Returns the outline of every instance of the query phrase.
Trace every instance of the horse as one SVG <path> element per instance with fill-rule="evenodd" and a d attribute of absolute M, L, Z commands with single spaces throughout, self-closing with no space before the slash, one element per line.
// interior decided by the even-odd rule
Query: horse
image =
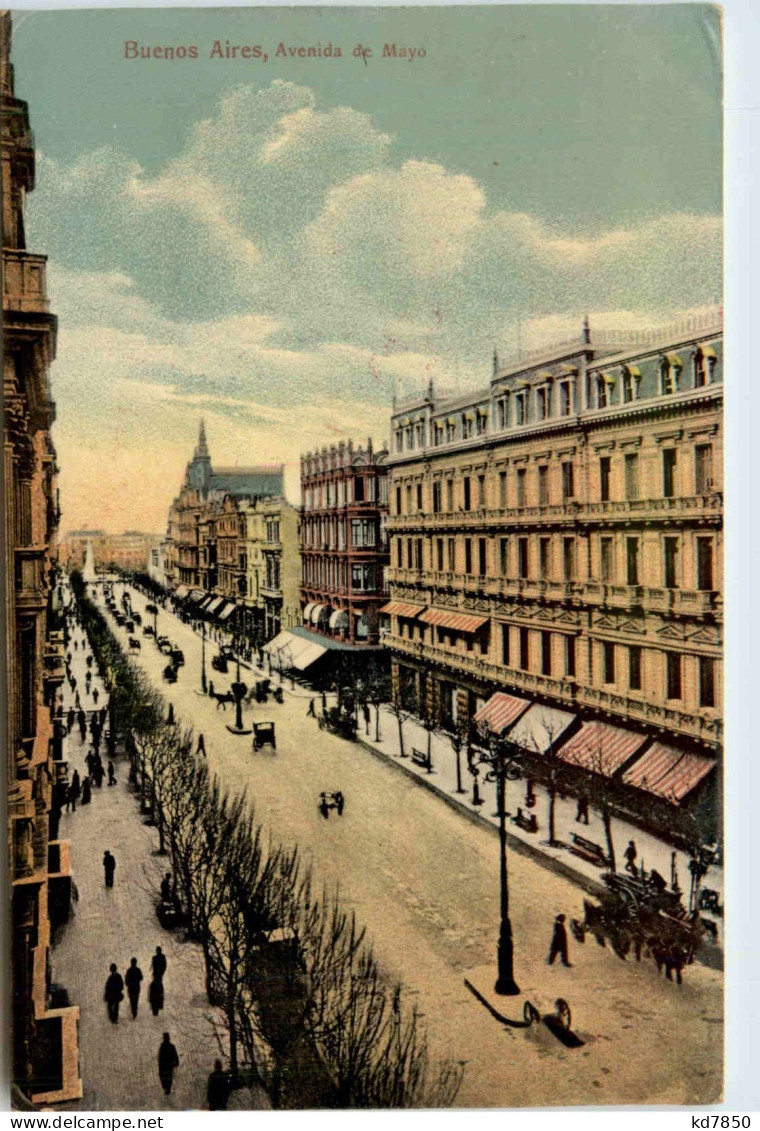
<path fill-rule="evenodd" d="M 226 706 L 228 703 L 234 706 L 235 702 L 235 698 L 230 691 L 222 694 L 214 692 L 213 697 L 217 702 L 217 711 L 221 706 L 226 712 Z"/>

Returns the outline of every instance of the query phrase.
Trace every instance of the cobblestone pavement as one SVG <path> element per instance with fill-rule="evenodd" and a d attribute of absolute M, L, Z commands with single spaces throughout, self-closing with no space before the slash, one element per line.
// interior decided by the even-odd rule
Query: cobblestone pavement
<path fill-rule="evenodd" d="M 430 1031 L 431 1052 L 467 1062 L 464 1082 L 457 1102 L 463 1106 L 494 1106 L 599 1103 L 689 1103 L 714 1101 L 720 1090 L 722 1043 L 721 976 L 702 965 L 687 968 L 683 987 L 659 979 L 653 962 L 624 962 L 589 939 L 583 946 L 571 943 L 572 970 L 547 966 L 546 959 L 555 914 L 583 917 L 583 892 L 574 884 L 516 853 L 509 855 L 511 906 L 520 997 L 499 1002 L 507 1016 L 521 1015 L 524 996 L 546 1013 L 560 995 L 569 1001 L 585 1047 L 571 1052 L 543 1033 L 507 1031 L 476 1002 L 463 985 L 466 976 L 479 986 L 493 984 L 499 919 L 498 847 L 491 830 L 465 820 L 437 797 L 362 748 L 318 729 L 301 688 L 283 702 L 246 707 L 245 721 L 272 719 L 277 727 L 277 751 L 252 752 L 251 738 L 228 733 L 235 716 L 200 694 L 200 638 L 172 614 L 161 611 L 158 627 L 183 649 L 186 659 L 176 684 L 169 686 L 160 677 L 166 661 L 147 636 L 136 659 L 185 722 L 204 734 L 209 764 L 232 789 L 247 788 L 261 822 L 279 842 L 300 845 L 320 884 L 339 886 L 342 898 L 367 928 L 382 966 L 414 991 Z M 347 798 L 344 817 L 323 819 L 316 808 L 320 790 L 341 789 Z M 226 690 L 235 676 L 232 666 L 227 676 L 208 669 L 217 691 Z M 146 601 L 133 591 L 134 605 L 142 611 Z M 207 643 L 207 664 L 216 649 Z M 125 644 L 124 630 L 114 629 Z"/>
<path fill-rule="evenodd" d="M 223 1031 L 206 999 L 202 956 L 199 948 L 162 929 L 155 916 L 155 884 L 166 869 L 166 858 L 153 855 L 158 843 L 155 829 L 142 824 L 137 801 L 128 788 L 126 759 L 116 759 L 117 786 L 93 788 L 91 803 L 61 816 L 59 836 L 70 841 L 73 874 L 78 894 L 74 916 L 57 932 L 52 957 L 53 981 L 66 987 L 71 1001 L 80 1007 L 80 1065 L 84 1089 L 83 1100 L 59 1107 L 72 1110 L 182 1110 L 206 1107 L 206 1082 L 215 1058 L 223 1054 Z M 133 955 L 144 974 L 137 1018 L 133 1021 L 127 998 L 122 1002 L 117 1026 L 108 1019 L 103 995 L 111 961 L 123 976 Z M 164 1096 L 157 1074 L 157 1053 L 164 1032 L 168 1030 L 181 1058 L 171 1096 Z M 159 944 L 167 957 L 164 1010 L 155 1018 L 147 1002 L 151 957 Z M 82 744 L 76 724 L 66 743 L 71 775 L 76 768 L 84 778 L 88 743 Z M 72 650 L 72 668 L 85 710 L 94 706 L 92 696 L 84 697 L 85 655 L 81 649 Z M 105 887 L 102 859 L 105 848 L 113 853 L 117 865 L 113 890 Z M 245 1093 L 252 1106 L 267 1107 L 264 1095 Z M 97 678 L 98 706 L 102 706 L 105 694 Z M 74 696 L 65 684 L 65 710 Z"/>

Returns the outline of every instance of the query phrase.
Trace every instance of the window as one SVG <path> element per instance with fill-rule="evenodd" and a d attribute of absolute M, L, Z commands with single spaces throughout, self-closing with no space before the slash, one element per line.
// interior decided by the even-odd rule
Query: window
<path fill-rule="evenodd" d="M 666 655 L 666 691 L 667 699 L 672 699 L 679 700 L 682 696 L 681 663 L 681 654 L 669 652 L 664 655 Z"/>
<path fill-rule="evenodd" d="M 548 414 L 548 389 L 545 387 L 541 387 L 536 390 L 536 411 L 538 420 L 545 420 Z"/>
<path fill-rule="evenodd" d="M 507 507 L 507 474 L 503 471 L 499 473 L 499 507 L 503 509 Z"/>
<path fill-rule="evenodd" d="M 529 565 L 529 541 L 527 537 L 522 537 L 518 539 L 518 574 L 520 578 L 524 579 L 528 577 Z"/>
<path fill-rule="evenodd" d="M 413 566 L 413 543 L 412 539 L 407 539 L 407 566 L 410 570 Z"/>
<path fill-rule="evenodd" d="M 462 434 L 465 439 L 472 437 L 473 425 L 473 419 L 471 414 L 462 414 Z"/>
<path fill-rule="evenodd" d="M 635 537 L 628 537 L 626 540 L 626 556 L 627 584 L 630 586 L 639 586 L 639 540 Z"/>
<path fill-rule="evenodd" d="M 529 630 L 525 628 L 519 628 L 520 669 L 524 671 L 529 671 Z"/>
<path fill-rule="evenodd" d="M 562 476 L 562 496 L 564 501 L 573 499 L 575 495 L 574 484 L 574 466 L 572 462 L 566 461 L 561 464 Z"/>
<path fill-rule="evenodd" d="M 569 677 L 575 677 L 576 671 L 576 644 L 575 637 L 567 636 L 565 639 L 565 674 Z"/>
<path fill-rule="evenodd" d="M 485 475 L 479 475 L 477 479 L 478 493 L 478 507 L 484 508 L 486 504 L 485 491 Z"/>
<path fill-rule="evenodd" d="M 674 589 L 678 587 L 677 575 L 679 542 L 678 538 L 674 537 L 665 537 L 663 541 L 664 553 L 664 587 L 670 589 Z"/>
<path fill-rule="evenodd" d="M 403 432 L 401 428 L 398 428 L 395 435 L 395 445 L 397 453 L 403 451 Z"/>
<path fill-rule="evenodd" d="M 439 421 L 434 424 L 434 445 L 439 446 L 443 443 L 444 435 L 444 427 L 442 422 Z"/>
<path fill-rule="evenodd" d="M 527 421 L 527 400 L 525 390 L 515 394 L 515 421 L 516 425 L 524 425 Z"/>
<path fill-rule="evenodd" d="M 551 633 L 547 632 L 541 632 L 541 670 L 543 675 L 551 675 L 552 666 L 551 663 Z"/>
<path fill-rule="evenodd" d="M 547 537 L 541 537 L 539 540 L 539 560 L 540 576 L 543 580 L 549 578 L 551 571 L 551 539 Z"/>
<path fill-rule="evenodd" d="M 609 388 L 608 383 L 605 377 L 601 375 L 596 378 L 597 394 L 597 408 L 602 409 L 608 407 L 608 392 Z"/>
<path fill-rule="evenodd" d="M 376 568 L 374 564 L 352 564 L 351 569 L 351 581 L 352 591 L 359 592 L 374 591 L 376 588 Z M 409 549 L 411 553 L 411 543 Z"/>
<path fill-rule="evenodd" d="M 446 508 L 448 512 L 452 512 L 454 508 L 453 499 L 453 479 L 450 478 L 446 480 Z"/>
<path fill-rule="evenodd" d="M 628 684 L 630 690 L 641 690 L 642 684 L 641 670 L 642 654 L 642 650 L 640 646 L 630 646 L 628 649 Z"/>
<path fill-rule="evenodd" d="M 704 495 L 710 493 L 713 488 L 713 450 L 710 444 L 695 446 L 695 494 Z"/>
<path fill-rule="evenodd" d="M 697 537 L 697 588 L 701 591 L 710 591 L 714 590 L 713 565 L 713 544 L 711 538 Z"/>
<path fill-rule="evenodd" d="M 402 494 L 401 487 L 396 487 L 395 497 L 396 501 L 395 506 L 395 513 L 398 515 L 402 514 Z"/>
<path fill-rule="evenodd" d="M 517 472 L 517 508 L 526 507 L 526 480 L 527 474 L 526 469 L 520 468 Z"/>
<path fill-rule="evenodd" d="M 509 666 L 510 662 L 510 630 L 509 626 L 503 624 L 501 627 L 501 642 L 502 662 L 504 666 Z"/>
<path fill-rule="evenodd" d="M 660 365 L 661 391 L 662 395 L 670 395 L 677 392 L 681 373 L 682 364 L 677 355 L 669 355 L 662 359 Z"/>
<path fill-rule="evenodd" d="M 456 421 L 450 417 L 446 422 L 445 426 L 446 438 L 447 442 L 453 442 L 456 438 Z"/>
<path fill-rule="evenodd" d="M 469 477 L 463 477 L 463 507 L 465 511 L 471 511 L 471 482 Z"/>
<path fill-rule="evenodd" d="M 504 537 L 499 539 L 499 571 L 501 576 L 506 577 L 509 571 L 509 539 Z"/>
<path fill-rule="evenodd" d="M 614 580 L 614 543 L 612 538 L 606 537 L 602 537 L 600 541 L 601 573 L 601 580 L 609 582 Z"/>
<path fill-rule="evenodd" d="M 600 457 L 600 483 L 601 501 L 609 501 L 610 495 L 610 484 L 611 462 L 611 456 Z"/>
<path fill-rule="evenodd" d="M 416 489 L 416 503 L 417 511 L 421 512 L 423 508 L 423 493 L 421 484 L 417 484 Z"/>
<path fill-rule="evenodd" d="M 469 576 L 472 572 L 472 541 L 469 537 L 464 540 L 465 560 L 465 573 Z"/>
<path fill-rule="evenodd" d="M 508 395 L 503 395 L 497 402 L 497 416 L 498 426 L 501 430 L 507 428 L 509 423 L 509 402 Z"/>
<path fill-rule="evenodd" d="M 625 454 L 625 488 L 627 500 L 635 500 L 639 498 L 639 458 L 637 454 Z"/>
<path fill-rule="evenodd" d="M 562 381 L 559 387 L 560 393 L 559 399 L 560 401 L 560 416 L 566 416 L 571 414 L 571 385 L 570 381 Z"/>
<path fill-rule="evenodd" d="M 663 479 L 663 493 L 664 497 L 669 498 L 674 497 L 675 493 L 676 448 L 665 448 L 662 453 Z"/>
<path fill-rule="evenodd" d="M 477 434 L 481 435 L 485 433 L 487 424 L 487 413 L 483 410 L 478 410 L 476 417 L 476 428 Z"/>
<path fill-rule="evenodd" d="M 433 513 L 440 513 L 442 509 L 442 485 L 440 480 L 433 481 L 432 495 Z"/>
<path fill-rule="evenodd" d="M 406 485 L 406 513 L 411 515 L 412 511 L 412 489 L 411 485 Z"/>
<path fill-rule="evenodd" d="M 575 577 L 575 543 L 573 538 L 563 538 L 563 575 L 565 581 L 572 581 Z"/>
<path fill-rule="evenodd" d="M 423 569 L 423 541 L 420 537 L 415 540 L 415 568 L 419 570 Z"/>
<path fill-rule="evenodd" d="M 637 385 L 637 374 L 629 367 L 624 367 L 623 372 L 623 393 L 624 403 L 630 403 L 636 399 Z"/>
<path fill-rule="evenodd" d="M 479 576 L 484 577 L 487 572 L 487 540 L 481 537 L 478 541 L 478 572 Z"/>
<path fill-rule="evenodd" d="M 605 684 L 614 684 L 615 680 L 615 646 L 613 643 L 604 641 L 602 645 L 603 655 L 603 679 Z"/>
<path fill-rule="evenodd" d="M 715 707 L 715 661 L 710 657 L 699 657 L 699 703 L 700 707 Z"/>
<path fill-rule="evenodd" d="M 357 477 L 354 481 L 354 500 L 357 502 L 361 502 L 365 501 L 365 481 L 364 477 Z"/>
<path fill-rule="evenodd" d="M 549 469 L 547 465 L 540 465 L 538 468 L 538 485 L 539 505 L 547 505 L 549 501 L 549 494 L 548 473 Z"/>
<path fill-rule="evenodd" d="M 438 538 L 436 541 L 436 563 L 438 571 L 444 571 L 444 542 L 442 538 Z"/>
<path fill-rule="evenodd" d="M 449 572 L 455 572 L 456 552 L 456 546 L 454 538 L 448 538 L 448 568 Z"/>

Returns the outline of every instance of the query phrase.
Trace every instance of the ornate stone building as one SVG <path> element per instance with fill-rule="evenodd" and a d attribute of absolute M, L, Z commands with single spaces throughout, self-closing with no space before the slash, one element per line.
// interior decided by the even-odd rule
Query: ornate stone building
<path fill-rule="evenodd" d="M 629 752 L 604 762 L 604 773 L 641 802 L 671 805 L 691 801 L 720 776 L 712 773 L 722 749 L 722 328 L 717 312 L 665 334 L 592 335 L 587 323 L 578 340 L 504 367 L 495 356 L 491 384 L 474 393 L 442 398 L 429 393 L 394 409 L 390 470 L 391 600 L 385 608 L 396 696 L 452 726 L 476 718 L 488 721 L 490 696 L 498 692 L 515 698 L 515 720 L 534 703 L 563 712 L 576 730 L 589 722 L 603 723 L 601 747 Z M 622 729 L 641 740 L 614 747 Z"/>
<path fill-rule="evenodd" d="M 26 103 L 15 98 L 13 72 L 9 59 L 11 28 L 9 13 L 0 13 L 0 92 L 2 96 L 2 154 L 4 453 L 5 499 L 5 607 L 7 671 L 6 768 L 11 915 L 10 951 L 13 983 L 12 1078 L 35 1102 L 52 1103 L 81 1097 L 78 1063 L 78 1008 L 54 1000 L 51 984 L 51 927 L 68 915 L 71 883 L 68 842 L 57 840 L 57 817 L 53 810 L 54 788 L 67 777 L 59 737 L 54 730 L 51 711 L 64 676 L 64 644 L 55 593 L 56 536 L 59 518 L 55 483 L 56 456 L 50 434 L 55 414 L 48 373 L 55 354 L 56 318 L 49 310 L 45 280 L 46 257 L 26 250 L 24 229 L 25 195 L 34 188 L 35 155 Z"/>

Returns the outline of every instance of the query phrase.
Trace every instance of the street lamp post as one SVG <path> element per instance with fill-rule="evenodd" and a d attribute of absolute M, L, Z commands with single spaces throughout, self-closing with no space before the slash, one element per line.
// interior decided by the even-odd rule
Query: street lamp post
<path fill-rule="evenodd" d="M 477 761 L 487 766 L 485 780 L 495 782 L 499 831 L 500 855 L 500 928 L 497 949 L 498 974 L 494 989 L 497 994 L 512 997 L 521 992 L 514 978 L 514 948 L 509 908 L 509 894 L 507 854 L 506 801 L 506 781 L 520 779 L 519 760 L 523 751 L 490 732 L 487 738 L 488 750 L 479 754 Z M 476 760 L 473 756 L 472 768 L 476 770 Z"/>
<path fill-rule="evenodd" d="M 202 694 L 207 694 L 206 660 L 205 653 L 206 627 L 205 620 L 202 624 L 202 659 L 201 682 Z"/>

